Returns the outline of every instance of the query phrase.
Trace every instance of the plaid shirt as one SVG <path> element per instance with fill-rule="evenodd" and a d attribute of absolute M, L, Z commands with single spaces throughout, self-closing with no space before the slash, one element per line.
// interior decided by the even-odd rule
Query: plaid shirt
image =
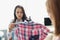
<path fill-rule="evenodd" d="M 32 36 L 38 35 L 40 37 L 36 40 L 44 40 L 44 39 L 47 35 L 49 31 L 46 27 L 41 24 L 32 22 L 30 23 L 20 23 L 16 25 L 18 26 L 14 31 L 14 32 L 17 38 L 17 40 L 32 40 L 29 38 L 32 38 Z M 13 35 L 13 34 L 12 33 L 12 35 Z M 13 36 L 13 38 L 14 38 L 14 37 Z M 35 39 L 33 39 L 33 40 L 34 40 Z"/>

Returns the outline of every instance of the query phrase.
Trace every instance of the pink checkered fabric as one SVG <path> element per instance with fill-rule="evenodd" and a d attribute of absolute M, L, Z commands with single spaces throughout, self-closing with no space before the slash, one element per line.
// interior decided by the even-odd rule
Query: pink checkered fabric
<path fill-rule="evenodd" d="M 29 40 L 29 38 L 33 35 L 34 36 L 35 35 L 39 35 L 39 40 L 44 40 L 47 35 L 49 31 L 49 29 L 48 29 L 44 26 L 41 24 L 35 23 L 37 24 L 31 24 L 33 25 L 27 24 L 29 25 L 25 24 L 18 24 L 19 27 L 15 30 L 15 33 L 18 39 L 19 40 Z"/>

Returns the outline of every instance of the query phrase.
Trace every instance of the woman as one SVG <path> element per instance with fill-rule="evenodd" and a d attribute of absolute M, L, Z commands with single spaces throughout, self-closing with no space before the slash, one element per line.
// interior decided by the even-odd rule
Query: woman
<path fill-rule="evenodd" d="M 54 31 L 52 35 L 48 35 L 45 40 L 60 40 L 60 0 L 47 0 L 46 4 L 47 8 L 48 14 L 49 15 L 52 22 L 52 26 L 53 25 L 55 30 Z"/>
<path fill-rule="evenodd" d="M 11 29 L 16 25 L 14 23 L 18 22 L 22 22 L 27 19 L 24 9 L 22 6 L 17 5 L 15 8 L 14 13 L 14 19 L 10 25 L 9 26 L 9 31 L 11 31 Z"/>
<path fill-rule="evenodd" d="M 14 13 L 14 20 L 10 23 L 9 28 L 9 32 L 11 32 L 11 30 L 15 27 L 15 23 L 21 22 L 25 22 L 23 21 L 27 19 L 27 18 L 23 7 L 19 5 L 18 4 L 15 8 Z M 12 38 L 9 39 L 12 40 Z"/>

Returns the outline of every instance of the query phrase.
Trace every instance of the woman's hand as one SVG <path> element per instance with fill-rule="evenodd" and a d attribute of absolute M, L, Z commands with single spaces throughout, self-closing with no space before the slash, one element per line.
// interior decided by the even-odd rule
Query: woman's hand
<path fill-rule="evenodd" d="M 12 36 L 11 38 L 8 40 L 12 40 Z"/>
<path fill-rule="evenodd" d="M 9 32 L 11 32 L 11 30 L 15 27 L 15 23 L 11 23 L 10 25 L 9 23 Z"/>

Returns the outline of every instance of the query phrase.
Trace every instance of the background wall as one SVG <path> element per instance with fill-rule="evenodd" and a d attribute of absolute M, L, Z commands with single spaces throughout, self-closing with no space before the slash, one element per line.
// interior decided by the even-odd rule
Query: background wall
<path fill-rule="evenodd" d="M 36 22 L 40 23 L 44 25 L 44 19 L 45 17 L 49 17 L 48 14 L 47 14 L 46 5 L 45 5 L 46 0 L 0 0 L 0 33 L 1 34 L 0 37 L 2 36 L 2 35 L 5 36 L 3 35 L 5 33 L 1 31 L 1 30 L 4 30 L 4 31 L 8 29 L 8 26 L 14 17 L 13 17 L 13 14 L 14 14 L 14 9 L 16 5 L 20 5 L 24 7 L 25 10 L 25 13 L 26 13 L 27 17 L 31 16 L 31 19 Z M 53 28 L 51 26 L 48 27 L 51 31 L 53 31 Z M 4 38 L 1 39 L 4 40 Z M 6 33 L 6 32 L 5 32 Z"/>
<path fill-rule="evenodd" d="M 8 26 L 11 21 L 13 18 L 14 9 L 16 5 L 22 5 L 24 7 L 27 17 L 31 16 L 32 20 L 39 23 L 44 24 L 44 17 L 48 17 L 48 16 L 45 5 L 46 0 L 0 0 L 0 30 L 7 29 L 8 29 Z"/>

